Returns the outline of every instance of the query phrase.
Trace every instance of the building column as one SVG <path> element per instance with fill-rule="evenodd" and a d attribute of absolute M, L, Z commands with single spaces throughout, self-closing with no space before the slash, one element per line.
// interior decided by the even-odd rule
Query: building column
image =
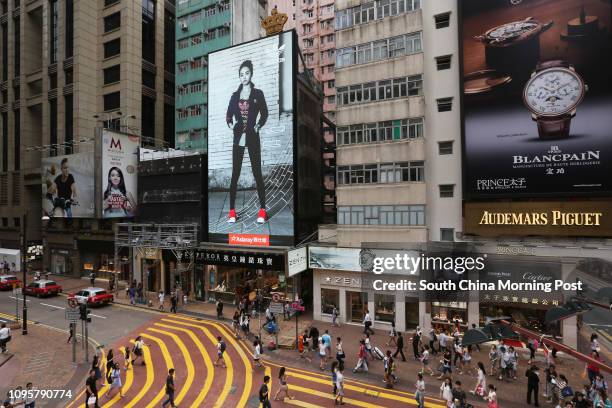
<path fill-rule="evenodd" d="M 402 332 L 406 330 L 405 323 L 406 319 L 405 318 L 405 298 L 403 292 L 400 292 L 400 294 L 396 294 L 395 309 L 395 316 L 394 314 L 396 328 L 397 332 L 402 331 Z"/>
<path fill-rule="evenodd" d="M 316 320 L 322 320 L 321 309 L 321 294 L 320 275 L 318 271 L 314 269 L 313 278 L 313 319 Z"/>
<path fill-rule="evenodd" d="M 467 315 L 468 313 L 467 319 L 468 329 L 472 328 L 472 324 L 475 324 L 477 328 L 478 326 L 479 328 L 479 302 L 477 301 L 469 301 L 468 304 Z"/>
<path fill-rule="evenodd" d="M 562 320 L 561 325 L 561 334 L 563 338 L 563 344 L 577 350 L 578 337 L 577 318 L 578 317 L 574 316 L 573 317 Z"/>
<path fill-rule="evenodd" d="M 346 323 L 348 315 L 347 302 L 346 296 L 347 296 L 345 288 L 341 287 L 339 289 L 339 299 L 340 303 L 339 308 L 339 322 L 344 323 Z"/>
<path fill-rule="evenodd" d="M 431 311 L 427 312 L 427 302 L 419 301 L 419 326 L 421 329 L 423 333 L 428 333 L 431 328 L 431 314 L 430 312 Z"/>

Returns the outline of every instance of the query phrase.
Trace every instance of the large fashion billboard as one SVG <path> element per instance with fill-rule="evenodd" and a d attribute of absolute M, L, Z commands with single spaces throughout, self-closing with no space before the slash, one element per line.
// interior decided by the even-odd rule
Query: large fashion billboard
<path fill-rule="evenodd" d="M 109 131 L 105 129 L 102 135 L 101 168 L 101 182 L 102 218 L 134 217 L 136 211 L 138 152 L 140 141 L 138 136 L 125 134 Z"/>
<path fill-rule="evenodd" d="M 94 152 L 83 152 L 69 155 L 46 157 L 42 158 L 42 215 L 51 218 L 93 218 L 95 214 L 94 184 Z"/>
<path fill-rule="evenodd" d="M 593 0 L 462 0 L 460 18 L 462 52 L 465 195 L 469 198 L 603 195 L 612 191 L 612 84 L 610 73 L 612 59 L 610 35 L 611 31 L 611 5 L 609 1 Z"/>
<path fill-rule="evenodd" d="M 209 54 L 208 123 L 208 189 L 209 241 L 250 246 L 291 245 L 294 240 L 294 75 L 295 63 L 293 32 L 285 32 L 278 35 L 239 45 Z"/>

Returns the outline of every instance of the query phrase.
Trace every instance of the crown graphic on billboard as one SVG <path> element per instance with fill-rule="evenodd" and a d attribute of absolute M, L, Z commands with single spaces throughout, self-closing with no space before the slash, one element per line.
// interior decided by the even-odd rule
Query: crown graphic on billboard
<path fill-rule="evenodd" d="M 262 20 L 261 26 L 266 30 L 266 35 L 273 35 L 282 32 L 284 26 L 288 19 L 287 15 L 283 13 L 279 13 L 276 6 L 271 10 L 271 15 Z"/>

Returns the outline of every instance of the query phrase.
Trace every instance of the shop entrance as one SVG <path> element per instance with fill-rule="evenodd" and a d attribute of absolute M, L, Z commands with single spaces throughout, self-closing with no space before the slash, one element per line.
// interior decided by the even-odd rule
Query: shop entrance
<path fill-rule="evenodd" d="M 415 329 L 419 324 L 419 298 L 413 298 L 405 297 L 405 324 L 406 330 Z"/>
<path fill-rule="evenodd" d="M 159 290 L 159 284 L 158 280 L 159 274 L 159 261 L 157 260 L 142 259 L 141 272 L 142 270 L 142 280 L 145 291 L 156 292 Z"/>
<path fill-rule="evenodd" d="M 347 309 L 348 313 L 347 320 L 349 322 L 358 323 L 362 323 L 364 316 L 364 312 L 367 305 L 367 293 L 354 292 L 346 291 Z"/>

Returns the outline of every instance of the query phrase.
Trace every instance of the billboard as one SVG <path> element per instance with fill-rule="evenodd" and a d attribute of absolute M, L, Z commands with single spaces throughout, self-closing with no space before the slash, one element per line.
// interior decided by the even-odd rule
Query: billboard
<path fill-rule="evenodd" d="M 138 136 L 123 134 L 104 129 L 102 135 L 101 166 L 101 185 L 100 183 L 102 206 L 102 218 L 134 217 L 136 211 L 138 152 L 140 141 Z"/>
<path fill-rule="evenodd" d="M 75 154 L 42 158 L 42 215 L 51 218 L 91 218 L 95 217 L 94 180 L 94 152 L 83 152 Z"/>
<path fill-rule="evenodd" d="M 278 35 L 268 37 L 215 52 L 209 55 L 208 122 L 208 223 L 209 241 L 238 245 L 262 246 L 294 244 L 294 113 L 295 57 L 293 32 L 285 32 Z"/>
<path fill-rule="evenodd" d="M 497 0 L 466 0 L 459 2 L 461 8 L 460 19 L 462 59 L 465 193 L 467 198 L 559 197 L 564 196 L 604 195 L 612 190 L 612 87 L 610 78 L 611 50 L 611 3 L 598 0 L 529 0 L 519 1 Z"/>

